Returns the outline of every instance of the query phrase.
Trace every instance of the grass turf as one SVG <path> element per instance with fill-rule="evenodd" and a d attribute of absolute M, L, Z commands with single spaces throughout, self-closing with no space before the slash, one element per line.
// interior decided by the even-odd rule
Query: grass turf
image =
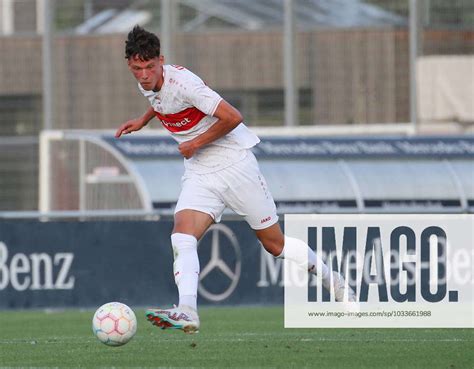
<path fill-rule="evenodd" d="M 474 367 L 474 331 L 470 329 L 283 329 L 283 309 L 278 307 L 230 307 L 226 308 L 204 308 L 200 309 L 201 332 L 194 335 L 186 335 L 180 331 L 160 330 L 146 322 L 143 311 L 135 309 L 139 322 L 137 334 L 127 345 L 120 347 L 109 347 L 101 343 L 93 336 L 91 328 L 92 311 L 81 311 L 69 310 L 60 312 L 26 311 L 0 311 L 0 367 L 119 368 L 159 367 L 170 368 L 180 367 L 219 368 L 365 368 L 440 368 L 453 369 Z"/>

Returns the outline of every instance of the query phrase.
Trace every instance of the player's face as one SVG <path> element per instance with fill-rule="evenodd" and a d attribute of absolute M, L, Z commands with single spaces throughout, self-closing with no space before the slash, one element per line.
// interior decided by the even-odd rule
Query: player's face
<path fill-rule="evenodd" d="M 128 61 L 128 66 L 130 70 L 136 79 L 145 90 L 160 90 L 162 82 L 163 64 L 163 55 L 146 61 L 144 61 L 137 57 L 130 58 Z"/>

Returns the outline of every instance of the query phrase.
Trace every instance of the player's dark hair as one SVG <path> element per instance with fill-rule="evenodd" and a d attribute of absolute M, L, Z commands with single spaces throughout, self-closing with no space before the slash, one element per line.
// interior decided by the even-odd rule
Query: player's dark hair
<path fill-rule="evenodd" d="M 160 41 L 158 37 L 154 34 L 145 30 L 145 29 L 137 25 L 129 32 L 128 37 L 125 43 L 125 58 L 129 59 L 133 57 L 137 57 L 143 61 L 147 61 L 154 58 L 160 56 Z"/>

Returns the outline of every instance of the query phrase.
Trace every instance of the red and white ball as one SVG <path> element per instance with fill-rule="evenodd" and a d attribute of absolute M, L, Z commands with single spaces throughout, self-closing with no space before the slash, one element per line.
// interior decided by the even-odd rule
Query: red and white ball
<path fill-rule="evenodd" d="M 92 326 L 93 331 L 97 338 L 103 343 L 110 346 L 120 346 L 125 344 L 132 339 L 136 332 L 137 328 L 137 322 L 136 317 L 132 309 L 123 303 L 117 302 L 111 302 L 105 304 L 98 308 L 93 317 Z"/>

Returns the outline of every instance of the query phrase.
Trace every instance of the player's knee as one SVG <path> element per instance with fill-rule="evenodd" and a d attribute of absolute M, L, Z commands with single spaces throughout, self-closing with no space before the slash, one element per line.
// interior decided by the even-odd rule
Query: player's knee
<path fill-rule="evenodd" d="M 174 221 L 174 225 L 172 233 L 175 234 L 180 233 L 185 234 L 189 234 L 194 236 L 197 238 L 195 234 L 196 232 L 196 228 L 195 223 L 193 218 L 181 216 L 179 217 L 175 217 Z"/>
<path fill-rule="evenodd" d="M 189 223 L 190 222 L 184 221 L 182 220 L 184 219 L 176 218 L 175 216 L 174 222 L 174 226 L 172 231 L 173 235 L 175 233 L 186 233 L 186 231 L 190 228 Z"/>
<path fill-rule="evenodd" d="M 284 239 L 276 238 L 269 238 L 267 239 L 263 238 L 265 239 L 260 239 L 261 242 L 266 251 L 273 255 L 274 257 L 281 255 L 284 245 Z"/>
<path fill-rule="evenodd" d="M 266 251 L 275 256 L 279 256 L 282 252 L 284 247 L 284 236 L 278 223 L 265 229 L 256 231 L 256 234 L 259 240 L 262 244 Z"/>

